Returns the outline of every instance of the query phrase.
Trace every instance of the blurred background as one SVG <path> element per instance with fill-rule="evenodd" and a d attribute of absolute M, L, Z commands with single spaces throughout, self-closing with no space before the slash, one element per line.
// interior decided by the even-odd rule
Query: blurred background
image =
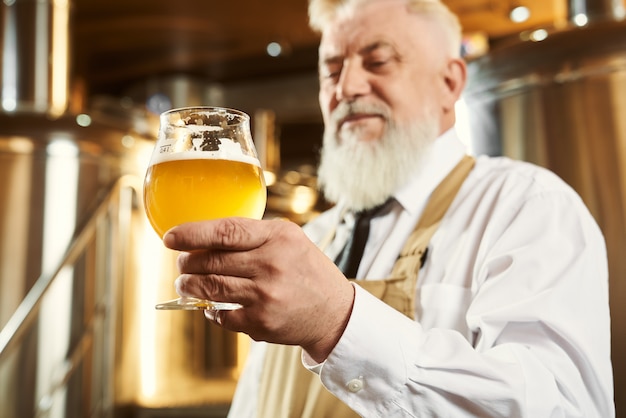
<path fill-rule="evenodd" d="M 0 417 L 224 417 L 248 349 L 248 338 L 212 326 L 197 313 L 154 311 L 155 302 L 174 296 L 175 255 L 165 249 L 146 222 L 141 200 L 142 181 L 157 129 L 158 113 L 171 108 L 199 104 L 235 107 L 251 114 L 253 134 L 269 184 L 267 217 L 283 217 L 302 224 L 328 206 L 316 188 L 315 170 L 323 129 L 317 101 L 317 36 L 307 28 L 306 0 L 178 0 L 2 0 L 0 11 Z M 474 154 L 509 155 L 551 168 L 580 193 L 605 233 L 609 249 L 615 391 L 618 416 L 626 416 L 626 310 L 621 300 L 626 294 L 626 31 L 623 0 L 444 0 L 460 17 L 465 31 L 463 52 L 470 65 L 470 82 L 459 108 L 458 130 Z"/>

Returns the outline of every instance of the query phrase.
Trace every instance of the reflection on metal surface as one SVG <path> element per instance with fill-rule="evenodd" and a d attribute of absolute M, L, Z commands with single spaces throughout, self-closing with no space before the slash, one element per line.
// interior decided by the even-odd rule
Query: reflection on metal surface
<path fill-rule="evenodd" d="M 113 278 L 119 277 L 120 255 L 126 253 L 126 237 L 120 242 L 124 213 L 132 210 L 132 201 L 113 193 L 117 200 L 102 195 L 127 172 L 129 165 L 122 162 L 127 157 L 134 160 L 137 149 L 127 149 L 119 144 L 120 133 L 97 125 L 90 129 L 79 128 L 71 118 L 45 119 L 38 115 L 16 113 L 10 116 L 0 114 L 0 226 L 0 307 L 0 416 L 9 417 L 47 416 L 51 417 L 106 416 L 111 413 L 113 404 L 113 344 L 115 309 Z"/>
<path fill-rule="evenodd" d="M 319 213 L 319 208 L 315 208 L 321 201 L 317 187 L 316 170 L 313 166 L 304 164 L 288 169 L 281 169 L 280 141 L 276 132 L 276 120 L 274 111 L 267 109 L 259 109 L 254 114 L 254 140 L 258 151 L 261 164 L 264 168 L 268 193 L 267 206 L 265 218 L 286 218 L 296 223 L 303 224 Z"/>
<path fill-rule="evenodd" d="M 16 111 L 46 113 L 59 117 L 67 110 L 69 95 L 69 37 L 70 5 L 67 0 L 48 1 L 26 1 L 2 2 L 1 37 L 3 58 L 0 62 L 0 72 L 2 100 L 0 109 L 9 112 Z"/>
<path fill-rule="evenodd" d="M 267 171 L 272 173 L 276 173 L 280 171 L 280 143 L 275 131 L 275 112 L 268 109 L 260 109 L 254 112 L 253 118 L 254 124 L 253 129 L 255 145 L 261 166 Z"/>
<path fill-rule="evenodd" d="M 581 21 L 585 21 L 584 25 L 590 22 L 595 22 L 607 20 L 621 20 L 624 16 L 624 6 L 622 0 L 567 0 L 568 20 L 576 25 L 581 26 Z"/>
<path fill-rule="evenodd" d="M 619 417 L 626 407 L 626 359 L 621 353 L 626 352 L 626 335 L 623 325 L 626 321 L 626 309 L 621 301 L 626 295 L 626 260 L 623 255 L 626 248 L 626 133 L 626 21 L 609 21 L 590 24 L 586 27 L 554 31 L 541 43 L 527 42 L 514 43 L 495 50 L 470 64 L 470 82 L 465 95 L 471 127 L 473 146 L 477 153 L 501 154 L 533 162 L 552 169 L 579 192 L 604 232 L 608 247 L 609 262 L 613 365 L 615 377 L 615 398 Z"/>

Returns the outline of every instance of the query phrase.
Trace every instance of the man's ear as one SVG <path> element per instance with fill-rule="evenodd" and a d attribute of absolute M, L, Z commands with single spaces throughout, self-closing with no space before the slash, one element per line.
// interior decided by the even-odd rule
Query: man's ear
<path fill-rule="evenodd" d="M 446 66 L 443 75 L 444 77 L 445 89 L 443 102 L 444 110 L 448 111 L 454 108 L 455 104 L 460 97 L 466 84 L 467 74 L 467 69 L 465 61 L 460 58 L 450 58 Z"/>

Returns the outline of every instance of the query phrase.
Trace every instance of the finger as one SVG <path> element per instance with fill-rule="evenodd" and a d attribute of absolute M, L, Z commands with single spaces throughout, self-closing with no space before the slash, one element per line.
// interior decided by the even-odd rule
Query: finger
<path fill-rule="evenodd" d="M 195 274 L 216 274 L 249 278 L 257 274 L 259 265 L 258 260 L 258 256 L 249 251 L 207 251 L 182 252 L 178 255 L 177 266 L 180 273 Z"/>
<path fill-rule="evenodd" d="M 163 242 L 167 248 L 182 251 L 191 251 L 203 249 L 247 250 L 255 248 L 263 244 L 269 231 L 264 221 L 255 220 L 246 218 L 233 218 L 220 219 L 182 224 L 171 229 L 164 235 Z"/>
<path fill-rule="evenodd" d="M 236 319 L 237 316 L 241 317 L 245 317 L 245 314 L 242 308 L 234 310 L 208 309 L 204 309 L 204 314 L 207 319 L 211 321 L 225 329 L 236 332 L 242 332 L 243 330 L 238 323 Z"/>
<path fill-rule="evenodd" d="M 182 274 L 175 280 L 175 288 L 177 293 L 181 296 L 193 297 L 210 300 L 218 302 L 232 302 L 247 305 L 251 303 L 251 292 L 249 288 L 253 284 L 249 280 L 237 277 L 225 276 L 214 274 L 201 275 L 195 274 Z"/>

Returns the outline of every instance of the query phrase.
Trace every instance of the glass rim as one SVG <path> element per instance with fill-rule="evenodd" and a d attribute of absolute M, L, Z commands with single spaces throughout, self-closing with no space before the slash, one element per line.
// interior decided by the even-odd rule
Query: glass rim
<path fill-rule="evenodd" d="M 210 111 L 224 111 L 228 113 L 237 115 L 243 118 L 244 121 L 250 121 L 250 115 L 243 111 L 233 108 L 221 106 L 198 105 L 196 106 L 187 106 L 179 107 L 167 110 L 161 113 L 159 117 L 163 118 L 175 113 L 179 113 L 185 111 L 212 112 Z"/>

